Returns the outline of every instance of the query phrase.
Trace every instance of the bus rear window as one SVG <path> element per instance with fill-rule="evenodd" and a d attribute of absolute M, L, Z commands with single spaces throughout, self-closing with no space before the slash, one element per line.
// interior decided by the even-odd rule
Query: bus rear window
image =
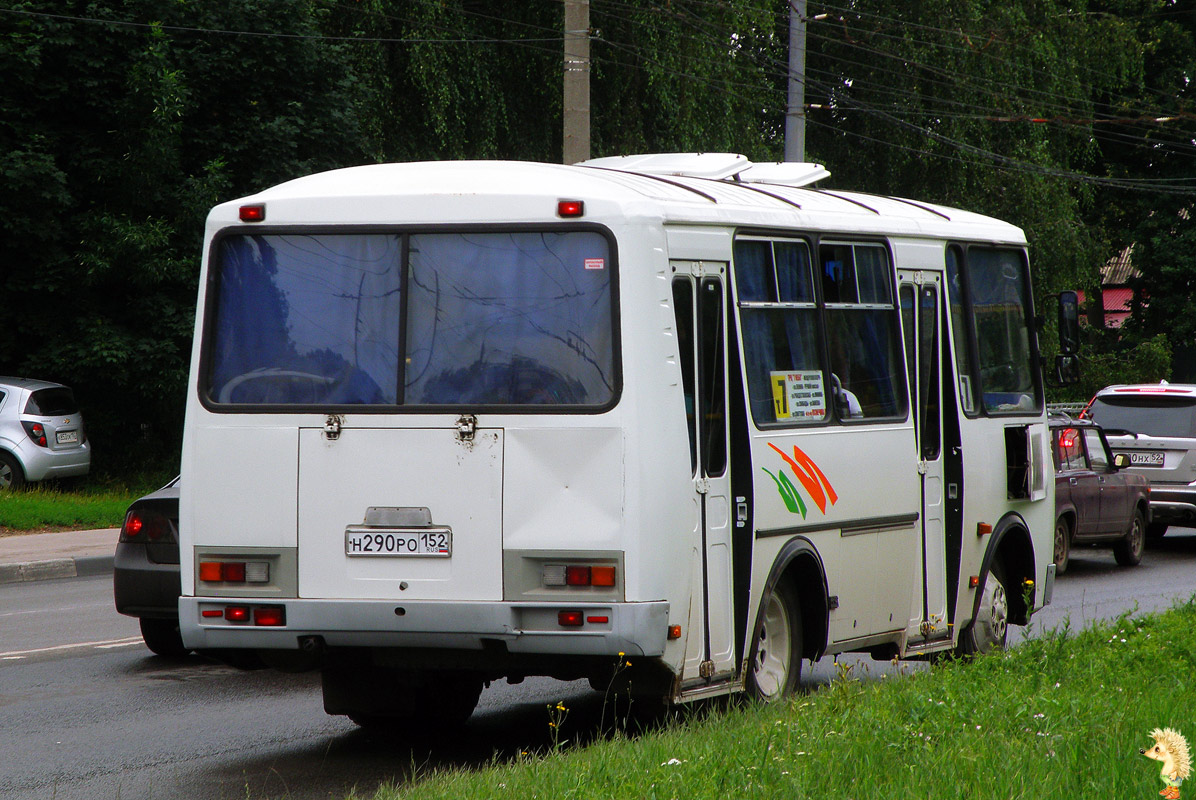
<path fill-rule="evenodd" d="M 291 407 L 296 406 L 603 406 L 614 400 L 616 365 L 612 292 L 614 267 L 608 239 L 597 231 L 566 231 L 382 233 L 258 233 L 220 238 L 214 250 L 204 392 L 209 402 L 219 405 Z"/>

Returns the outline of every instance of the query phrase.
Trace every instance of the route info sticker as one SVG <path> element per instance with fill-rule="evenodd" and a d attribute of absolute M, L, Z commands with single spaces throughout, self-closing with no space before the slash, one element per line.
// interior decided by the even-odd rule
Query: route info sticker
<path fill-rule="evenodd" d="M 826 417 L 826 406 L 823 382 L 823 374 L 819 371 L 770 371 L 770 378 L 775 416 L 777 420 L 820 420 Z"/>

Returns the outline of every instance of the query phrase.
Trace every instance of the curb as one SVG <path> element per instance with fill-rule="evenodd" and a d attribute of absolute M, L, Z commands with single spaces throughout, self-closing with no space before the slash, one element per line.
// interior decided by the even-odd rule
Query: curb
<path fill-rule="evenodd" d="M 98 576 L 112 573 L 114 569 L 114 556 L 87 556 L 8 564 L 0 564 L 0 585 L 54 579 Z"/>

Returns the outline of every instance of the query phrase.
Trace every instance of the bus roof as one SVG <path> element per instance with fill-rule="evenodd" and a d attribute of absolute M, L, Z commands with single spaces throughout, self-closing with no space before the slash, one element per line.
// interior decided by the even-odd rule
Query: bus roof
<path fill-rule="evenodd" d="M 448 161 L 377 164 L 346 168 L 305 176 L 216 207 L 208 221 L 218 228 L 238 223 L 238 209 L 245 204 L 266 204 L 268 222 L 279 224 L 396 224 L 537 222 L 556 218 L 556 202 L 563 199 L 583 200 L 585 221 L 607 222 L 619 218 L 643 218 L 673 224 L 749 226 L 763 228 L 826 230 L 860 234 L 924 236 L 1025 244 L 1023 230 L 1002 221 L 963 210 L 905 199 L 792 184 L 818 180 L 829 174 L 817 164 L 753 165 L 741 156 L 743 166 L 727 177 L 697 177 L 710 163 L 700 159 L 711 154 L 690 155 L 701 168 L 689 173 L 681 166 L 668 173 L 630 161 L 624 167 L 615 159 L 600 159 L 576 165 L 504 161 Z M 667 154 L 683 166 L 685 154 Z M 719 164 L 706 174 L 719 174 Z"/>

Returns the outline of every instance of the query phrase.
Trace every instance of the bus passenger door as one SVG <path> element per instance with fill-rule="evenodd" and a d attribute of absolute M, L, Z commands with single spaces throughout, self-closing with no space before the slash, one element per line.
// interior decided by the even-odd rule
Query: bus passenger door
<path fill-rule="evenodd" d="M 673 296 L 685 396 L 694 491 L 693 559 L 690 564 L 691 600 L 683 683 L 690 685 L 732 677 L 735 671 L 734 622 L 732 612 L 732 515 L 728 451 L 726 263 L 674 262 Z"/>
<path fill-rule="evenodd" d="M 914 421 L 921 503 L 921 527 L 923 588 L 918 630 L 909 632 L 909 643 L 926 642 L 951 638 L 947 615 L 947 581 L 945 527 L 946 510 L 944 488 L 942 364 L 943 354 L 942 315 L 942 282 L 939 274 L 904 270 L 899 273 L 900 285 L 899 292 Z"/>

